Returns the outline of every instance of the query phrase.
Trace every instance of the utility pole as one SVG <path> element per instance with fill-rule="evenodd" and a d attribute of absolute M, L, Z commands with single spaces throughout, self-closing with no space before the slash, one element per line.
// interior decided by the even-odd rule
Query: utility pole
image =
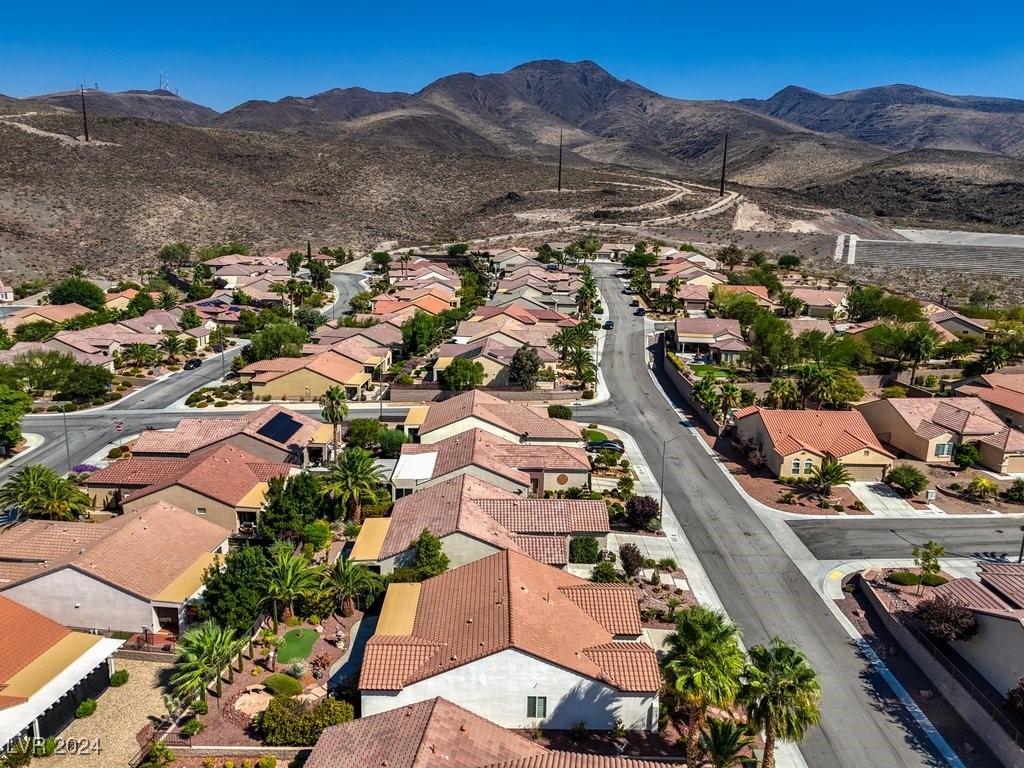
<path fill-rule="evenodd" d="M 563 132 L 560 128 L 559 139 L 558 166 L 557 187 L 557 191 L 560 193 L 562 186 L 562 171 L 563 149 Z"/>
<path fill-rule="evenodd" d="M 725 136 L 720 183 L 720 197 L 725 196 L 725 186 L 726 166 L 728 147 L 728 132 L 726 132 Z"/>
<path fill-rule="evenodd" d="M 312 256 L 311 249 L 311 241 L 307 239 L 307 261 L 311 260 Z"/>
<path fill-rule="evenodd" d="M 84 141 L 89 142 L 89 137 L 84 90 L 84 86 L 80 85 L 80 94 L 81 100 L 84 131 Z"/>

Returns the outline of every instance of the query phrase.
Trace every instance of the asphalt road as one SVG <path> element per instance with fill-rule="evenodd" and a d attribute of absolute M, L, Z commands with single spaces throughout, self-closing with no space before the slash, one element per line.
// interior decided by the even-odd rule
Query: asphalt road
<path fill-rule="evenodd" d="M 594 265 L 615 329 L 605 342 L 602 368 L 613 399 L 580 414 L 581 418 L 631 431 L 653 471 L 659 472 L 663 443 L 668 440 L 664 492 L 732 619 L 740 626 L 746 644 L 763 643 L 775 635 L 800 644 L 821 676 L 823 689 L 822 724 L 811 731 L 801 750 L 812 768 L 880 766 L 921 766 L 941 764 L 926 738 L 906 722 L 908 715 L 880 677 L 869 667 L 814 589 L 697 441 L 659 392 L 648 372 L 643 349 L 643 319 L 632 316 L 618 280 L 610 277 L 611 266 Z"/>

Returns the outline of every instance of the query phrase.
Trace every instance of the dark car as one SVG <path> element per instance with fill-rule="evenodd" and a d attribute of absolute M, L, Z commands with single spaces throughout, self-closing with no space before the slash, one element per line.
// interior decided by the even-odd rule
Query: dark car
<path fill-rule="evenodd" d="M 603 329 L 608 330 L 610 330 L 614 328 L 614 321 L 610 320 L 607 320 L 603 325 Z"/>
<path fill-rule="evenodd" d="M 635 299 L 630 302 L 629 306 L 634 307 L 640 306 L 639 305 L 639 299 Z"/>
<path fill-rule="evenodd" d="M 189 359 L 183 366 L 184 370 L 193 370 L 199 368 L 202 364 L 202 360 L 198 358 Z"/>
<path fill-rule="evenodd" d="M 624 448 L 620 443 L 610 440 L 606 440 L 604 441 L 595 441 L 587 443 L 587 450 L 591 452 L 609 451 L 620 454 L 624 453 Z"/>
<path fill-rule="evenodd" d="M 634 315 L 639 316 L 644 316 L 646 315 L 646 311 L 643 307 L 639 307 L 635 310 Z"/>

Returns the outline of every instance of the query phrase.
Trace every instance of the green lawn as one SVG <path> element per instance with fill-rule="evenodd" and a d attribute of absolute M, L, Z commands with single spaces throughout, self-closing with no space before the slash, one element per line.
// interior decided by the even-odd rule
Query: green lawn
<path fill-rule="evenodd" d="M 600 431 L 594 430 L 585 430 L 586 436 L 586 440 L 589 442 L 599 442 L 604 441 L 608 439 L 606 435 Z"/>
<path fill-rule="evenodd" d="M 717 378 L 725 377 L 729 375 L 728 371 L 717 366 L 706 364 L 694 364 L 689 367 L 697 374 L 702 376 L 707 373 L 712 373 Z"/>
<path fill-rule="evenodd" d="M 307 660 L 318 635 L 314 628 L 291 629 L 282 637 L 283 641 L 277 652 L 277 661 L 284 664 Z"/>

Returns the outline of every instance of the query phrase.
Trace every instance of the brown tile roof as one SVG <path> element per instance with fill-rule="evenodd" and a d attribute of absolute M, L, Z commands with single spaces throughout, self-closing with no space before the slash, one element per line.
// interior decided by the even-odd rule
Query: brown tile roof
<path fill-rule="evenodd" d="M 515 542 L 522 551 L 535 560 L 555 566 L 562 567 L 568 563 L 568 536 L 548 535 L 514 535 Z"/>
<path fill-rule="evenodd" d="M 958 578 L 934 588 L 932 592 L 934 596 L 940 596 L 960 602 L 970 608 L 977 609 L 999 611 L 1009 611 L 1013 609 L 1010 605 L 980 582 L 970 578 Z"/>
<path fill-rule="evenodd" d="M 885 456 L 892 456 L 881 444 L 860 411 L 792 410 L 768 409 L 757 406 L 750 406 L 735 412 L 736 423 L 758 412 L 762 419 L 776 451 L 782 456 L 803 450 L 839 458 L 868 447 Z"/>
<path fill-rule="evenodd" d="M 3 651 L 0 655 L 0 697 L 6 684 L 19 672 L 65 637 L 72 633 L 68 628 L 20 604 L 0 595 L 0 647 Z"/>
<path fill-rule="evenodd" d="M 530 407 L 505 401 L 481 390 L 472 390 L 443 401 L 431 404 L 426 418 L 419 431 L 420 436 L 427 435 L 432 431 L 448 426 L 462 420 L 473 417 L 520 436 L 582 441 L 580 428 L 571 421 L 551 418 Z"/>
<path fill-rule="evenodd" d="M 272 381 L 300 369 L 306 369 L 317 373 L 333 381 L 343 384 L 347 383 L 354 377 L 363 372 L 363 365 L 332 350 L 327 350 L 315 355 L 298 358 L 278 358 L 255 362 L 242 369 L 241 373 L 251 375 L 254 382 L 263 382 Z"/>
<path fill-rule="evenodd" d="M 474 340 L 498 334 L 502 334 L 518 341 L 539 348 L 547 348 L 550 338 L 558 332 L 558 326 L 527 326 L 513 319 L 502 319 L 497 321 L 463 321 L 458 324 L 454 336 Z"/>
<path fill-rule="evenodd" d="M 505 527 L 518 533 L 606 533 L 609 529 L 607 504 L 600 500 L 583 500 L 526 498 L 513 494 L 506 494 L 505 496 L 486 498 L 475 500 L 478 506 Z"/>
<path fill-rule="evenodd" d="M 716 292 L 727 293 L 745 293 L 750 294 L 766 302 L 771 302 L 769 295 L 768 288 L 764 286 L 754 285 L 743 285 L 723 284 L 716 287 Z"/>
<path fill-rule="evenodd" d="M 215 418 L 183 418 L 174 429 L 169 431 L 153 430 L 144 431 L 133 445 L 133 454 L 149 456 L 174 454 L 186 456 L 234 436 L 241 434 L 279 448 L 292 449 L 304 447 L 323 424 L 302 414 L 276 405 L 272 405 L 234 418 L 225 419 Z M 299 425 L 298 430 L 289 435 L 285 444 L 259 433 L 278 414 L 286 414 Z"/>
<path fill-rule="evenodd" d="M 660 675 L 654 649 L 639 643 L 613 643 L 614 636 L 604 625 L 563 592 L 592 584 L 514 551 L 503 551 L 422 582 L 411 635 L 400 638 L 376 635 L 367 642 L 359 686 L 363 690 L 394 690 L 507 649 L 514 649 L 624 691 L 655 692 L 661 685 Z M 631 586 L 606 584 L 606 590 L 620 590 L 630 599 L 614 602 L 635 615 L 634 626 L 639 627 L 639 614 Z M 623 627 L 627 620 L 623 617 L 618 620 Z"/>
<path fill-rule="evenodd" d="M 27 519 L 0 530 L 0 589 L 50 567 L 49 564 L 67 562 L 110 534 L 110 529 L 107 525 L 82 522 L 70 522 Z"/>
<path fill-rule="evenodd" d="M 952 398 L 904 398 L 890 399 L 885 402 L 914 430 L 919 432 L 923 426 L 930 437 L 946 432 L 967 436 L 991 435 L 1000 432 L 1004 425 L 998 417 L 981 399 L 974 397 Z M 929 424 L 939 427 L 939 431 L 927 428 Z"/>
<path fill-rule="evenodd" d="M 618 585 L 585 582 L 579 585 L 561 588 L 560 591 L 582 610 L 594 618 L 601 626 L 614 635 L 640 635 L 642 631 L 639 614 L 636 609 L 636 598 L 634 592 L 621 589 Z"/>
<path fill-rule="evenodd" d="M 814 307 L 826 307 L 837 308 L 842 305 L 847 293 L 847 290 L 830 290 L 799 288 L 794 288 L 791 292 L 792 296 L 799 299 L 809 306 Z"/>
<path fill-rule="evenodd" d="M 1011 605 L 1015 609 L 1024 609 L 1024 565 L 1014 564 L 1002 564 L 982 563 L 980 575 L 982 584 L 986 586 Z"/>
<path fill-rule="evenodd" d="M 266 482 L 274 477 L 287 475 L 290 469 L 286 464 L 268 462 L 234 446 L 223 445 L 198 452 L 185 459 L 157 458 L 130 458 L 120 460 L 92 475 L 85 481 L 85 485 L 104 487 L 115 486 L 124 489 L 123 499 L 142 498 L 174 485 L 184 487 L 230 506 L 236 505 L 261 482 Z"/>
<path fill-rule="evenodd" d="M 547 750 L 536 743 L 501 727 L 442 698 L 434 698 L 328 728 L 324 731 L 305 764 L 307 768 L 427 768 L 474 768 L 498 761 L 545 754 Z"/>
<path fill-rule="evenodd" d="M 614 756 L 599 755 L 571 752 L 551 751 L 543 755 L 516 759 L 485 766 L 476 766 L 473 768 L 669 768 L 670 763 Z M 677 768 L 681 765 L 676 763 Z"/>
<path fill-rule="evenodd" d="M 802 317 L 786 318 L 785 321 L 789 326 L 794 336 L 798 336 L 805 332 L 818 330 L 828 336 L 834 335 L 834 329 L 831 323 L 827 320 L 822 318 Z"/>
<path fill-rule="evenodd" d="M 379 345 L 388 347 L 401 346 L 402 342 L 402 335 L 399 329 L 387 324 L 378 324 L 365 328 L 354 328 L 325 326 L 317 330 L 316 335 L 322 344 L 328 339 L 332 341 L 348 339 L 353 339 L 359 342 L 373 346 Z"/>
<path fill-rule="evenodd" d="M 676 322 L 676 331 L 677 337 L 694 337 L 694 336 L 715 338 L 727 335 L 742 339 L 742 334 L 739 321 L 730 319 L 706 318 L 678 318 Z"/>
<path fill-rule="evenodd" d="M 23 528 L 24 522 L 13 527 L 21 530 L 23 540 L 35 532 L 46 545 L 48 557 L 39 553 L 32 556 L 35 562 L 24 568 L 19 580 L 34 578 L 66 566 L 100 579 L 146 599 L 153 599 L 202 556 L 219 548 L 227 536 L 224 528 L 164 502 L 160 502 L 101 524 L 81 524 L 98 530 L 87 543 L 78 529 L 68 527 L 76 524 L 62 523 L 46 528 L 35 521 L 36 525 Z M 0 535 L 0 561 L 20 550 L 25 542 L 17 542 L 9 549 Z M 0 584 L 0 588 L 7 588 L 14 583 Z"/>
<path fill-rule="evenodd" d="M 70 303 L 61 305 L 41 305 L 26 308 L 13 313 L 9 320 L 13 326 L 29 317 L 38 316 L 51 322 L 58 323 L 91 312 L 89 308 L 76 303 Z"/>
<path fill-rule="evenodd" d="M 988 403 L 1020 413 L 1024 413 L 1024 393 L 1002 386 L 994 386 L 990 387 L 971 385 L 966 385 L 956 388 L 957 395 L 974 396 Z"/>

